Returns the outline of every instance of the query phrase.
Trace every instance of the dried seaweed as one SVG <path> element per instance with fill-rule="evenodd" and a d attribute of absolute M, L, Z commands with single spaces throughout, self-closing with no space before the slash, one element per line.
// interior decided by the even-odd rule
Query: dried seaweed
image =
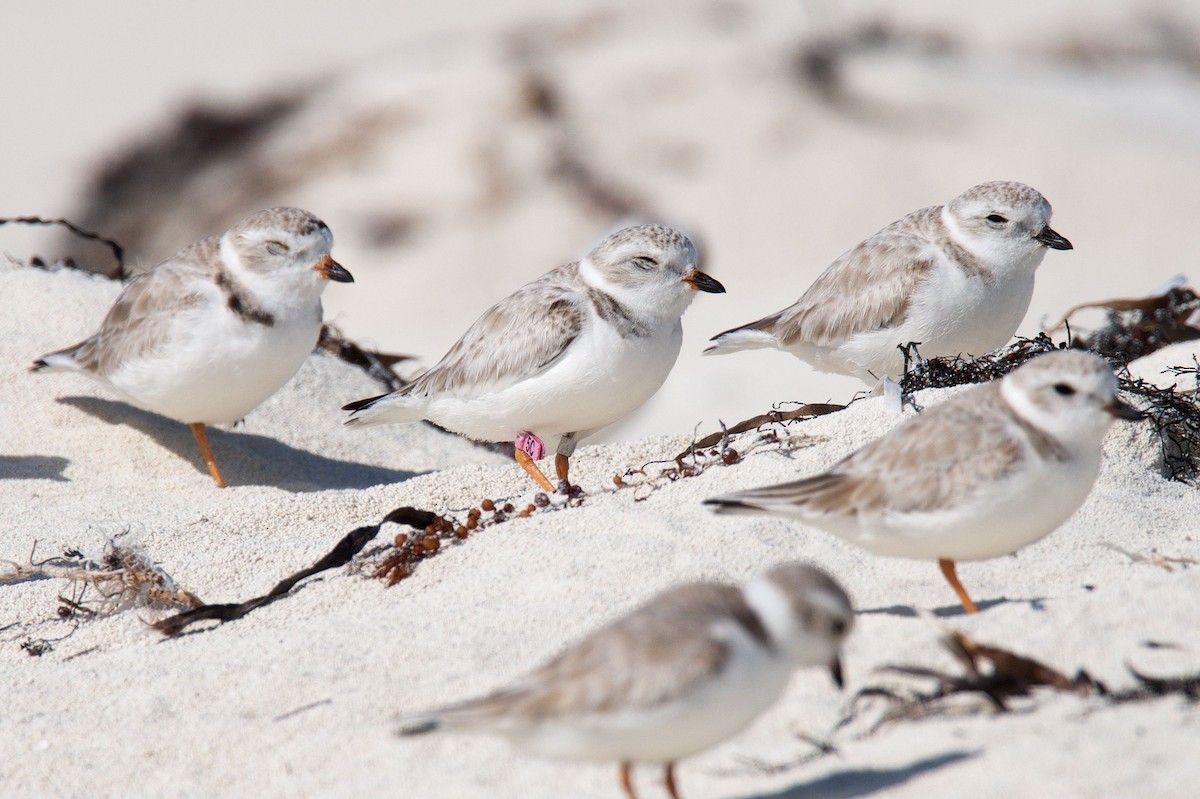
<path fill-rule="evenodd" d="M 1134 563 L 1143 563 L 1159 567 L 1168 572 L 1174 572 L 1173 564 L 1186 568 L 1192 565 L 1200 565 L 1200 560 L 1194 558 L 1163 555 L 1153 548 L 1148 555 L 1146 555 L 1128 550 L 1110 542 L 1102 542 L 1102 546 L 1126 556 Z"/>
<path fill-rule="evenodd" d="M 72 596 L 58 596 L 57 616 L 61 619 L 104 616 L 142 607 L 195 607 L 203 603 L 194 594 L 179 587 L 172 577 L 138 546 L 122 542 L 115 536 L 107 540 L 101 555 L 95 558 L 84 557 L 77 549 L 66 550 L 62 555 L 35 562 L 31 551 L 28 565 L 1 559 L 0 584 L 35 579 L 65 579 L 73 585 Z"/>
<path fill-rule="evenodd" d="M 80 227 L 65 219 L 57 218 L 47 219 L 35 216 L 23 216 L 8 218 L 0 218 L 0 226 L 7 224 L 16 224 L 64 227 L 73 234 L 88 239 L 98 241 L 110 249 L 116 262 L 116 268 L 108 276 L 123 280 L 126 276 L 126 270 L 124 258 L 124 248 L 114 240 Z M 69 259 L 65 259 L 61 263 L 69 268 L 77 268 L 75 262 Z M 41 265 L 41 259 L 33 258 L 30 263 Z"/>
<path fill-rule="evenodd" d="M 379 524 L 357 528 L 344 536 L 330 552 L 311 566 L 291 575 L 280 582 L 266 594 L 240 603 L 208 604 L 171 616 L 152 625 L 154 629 L 168 637 L 177 636 L 197 622 L 213 620 L 222 623 L 239 619 L 259 608 L 272 603 L 288 595 L 299 582 L 315 574 L 344 565 L 360 552 L 365 545 L 376 536 L 383 525 L 389 522 L 408 525 L 420 529 L 431 523 L 437 516 L 431 512 L 409 507 L 401 507 L 389 512 Z"/>
<path fill-rule="evenodd" d="M 991 352 L 977 358 L 968 358 L 964 356 L 924 358 L 919 354 L 919 342 L 910 342 L 899 347 L 904 357 L 904 374 L 900 382 L 902 393 L 908 395 L 928 388 L 943 388 L 988 382 L 1002 377 L 1036 356 L 1048 352 L 1067 348 L 1067 343 L 1056 343 L 1043 332 L 1032 338 L 1018 337 L 1016 341 L 1006 347 Z"/>
<path fill-rule="evenodd" d="M 1122 390 L 1136 398 L 1135 404 L 1144 414 L 1159 442 L 1165 476 L 1174 481 L 1195 485 L 1200 477 L 1200 398 L 1196 391 L 1185 393 L 1169 388 L 1163 388 L 1138 378 L 1131 377 L 1126 369 L 1121 371 L 1119 379 Z M 1178 375 L 1189 373 L 1199 376 L 1196 368 L 1173 367 L 1169 370 Z"/>
<path fill-rule="evenodd" d="M 478 532 L 503 523 L 512 518 L 527 518 L 539 512 L 559 510 L 580 505 L 584 500 L 584 494 L 578 486 L 571 486 L 567 495 L 557 504 L 544 492 L 534 494 L 533 502 L 519 509 L 509 502 L 497 502 L 484 498 L 478 505 L 456 513 L 430 514 L 425 525 L 414 534 L 398 534 L 391 545 L 364 557 L 355 567 L 360 572 L 384 581 L 389 588 L 411 575 L 419 562 L 432 557 L 444 550 L 446 545 L 461 543 Z"/>
<path fill-rule="evenodd" d="M 809 403 L 787 411 L 781 411 L 778 407 L 768 412 L 740 422 L 728 428 L 722 423 L 722 430 L 708 435 L 695 441 L 675 458 L 676 462 L 688 457 L 694 457 L 702 450 L 708 449 L 720 444 L 722 452 L 728 451 L 728 436 L 754 430 L 762 432 L 765 425 L 781 425 L 787 422 L 798 420 L 802 421 L 842 410 L 848 406 L 834 403 Z"/>
<path fill-rule="evenodd" d="M 960 631 L 947 630 L 941 642 L 963 667 L 963 674 L 951 674 L 927 667 L 895 665 L 884 666 L 879 670 L 909 677 L 933 680 L 934 688 L 924 691 L 912 690 L 903 692 L 879 685 L 862 688 L 851 701 L 849 712 L 835 726 L 836 732 L 857 719 L 861 699 L 881 697 L 890 704 L 885 712 L 863 735 L 870 736 L 887 724 L 944 715 L 963 710 L 947 702 L 953 697 L 964 695 L 982 696 L 994 712 L 1008 712 L 1010 698 L 1030 696 L 1035 688 L 1047 688 L 1076 695 L 1099 697 L 1112 705 L 1178 695 L 1192 701 L 1200 700 L 1200 673 L 1163 677 L 1154 677 L 1143 674 L 1126 663 L 1126 668 L 1136 682 L 1135 686 L 1115 692 L 1080 668 L 1073 678 L 1037 660 L 994 646 L 979 643 Z"/>
<path fill-rule="evenodd" d="M 1029 695 L 1034 687 L 1049 687 L 1057 690 L 1085 695 L 1096 692 L 1098 684 L 1081 670 L 1072 678 L 1036 660 L 996 647 L 979 643 L 959 631 L 949 631 L 944 637 L 942 643 L 965 669 L 965 675 L 957 676 L 919 667 L 889 666 L 884 670 L 912 676 L 933 678 L 939 683 L 933 693 L 919 696 L 923 704 L 960 692 L 979 692 L 986 696 L 998 711 L 1008 710 L 1006 700 L 1013 697 Z"/>
<path fill-rule="evenodd" d="M 1138 683 L 1135 687 L 1117 692 L 1106 692 L 1105 697 L 1110 703 L 1119 704 L 1154 699 L 1172 695 L 1179 695 L 1191 701 L 1200 701 L 1200 672 L 1170 677 L 1154 677 L 1142 674 L 1127 663 L 1126 668 Z"/>
<path fill-rule="evenodd" d="M 392 368 L 395 364 L 414 359 L 415 356 L 399 354 L 388 354 L 366 349 L 344 337 L 339 328 L 327 323 L 322 326 L 316 348 L 330 353 L 345 362 L 360 368 L 372 378 L 384 385 L 390 391 L 396 391 L 408 382 Z"/>
<path fill-rule="evenodd" d="M 1108 312 L 1106 325 L 1079 339 L 1075 346 L 1101 354 L 1114 363 L 1128 363 L 1171 344 L 1200 338 L 1200 298 L 1192 288 L 1175 287 L 1160 295 L 1130 299 L 1114 299 L 1078 305 L 1068 311 L 1060 324 L 1068 324 L 1072 315 L 1083 308 L 1104 308 Z"/>
<path fill-rule="evenodd" d="M 82 195 L 79 213 L 83 225 L 107 231 L 125 243 L 127 250 L 137 259 L 153 264 L 175 249 L 163 250 L 159 239 L 170 218 L 185 204 L 193 228 L 208 230 L 232 208 L 264 207 L 263 199 L 280 188 L 278 176 L 244 159 L 261 138 L 297 112 L 308 98 L 311 89 L 277 93 L 240 106 L 196 101 L 181 109 L 167 125 L 139 141 L 127 144 L 102 162 L 101 168 L 91 175 Z M 219 203 L 202 203 L 194 189 L 199 177 L 220 164 L 238 165 L 244 180 L 225 182 Z M 294 158 L 288 165 L 296 170 Z"/>
<path fill-rule="evenodd" d="M 801 87 L 829 106 L 848 116 L 871 123 L 891 126 L 939 124 L 947 118 L 945 113 L 934 115 L 916 113 L 911 109 L 854 91 L 847 77 L 848 69 L 854 59 L 873 53 L 908 52 L 923 58 L 945 58 L 955 56 L 962 47 L 954 35 L 932 28 L 899 27 L 891 20 L 869 19 L 858 24 L 808 36 L 797 46 L 791 61 L 792 75 Z"/>

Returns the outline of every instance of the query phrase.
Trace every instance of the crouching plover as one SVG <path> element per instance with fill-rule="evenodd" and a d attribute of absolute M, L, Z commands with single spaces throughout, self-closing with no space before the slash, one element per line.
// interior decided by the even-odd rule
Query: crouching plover
<path fill-rule="evenodd" d="M 956 577 L 955 561 L 989 559 L 1012 553 L 1049 535 L 1081 506 L 1098 474 L 1104 437 L 1114 418 L 1137 419 L 1142 415 L 1117 398 L 1117 380 L 1107 363 L 1096 355 L 1075 351 L 1059 351 L 1039 356 L 998 381 L 966 390 L 910 419 L 815 477 L 705 500 L 719 512 L 766 512 L 793 518 L 835 534 L 878 555 L 935 560 L 969 614 L 977 609 Z"/>
<path fill-rule="evenodd" d="M 631 763 L 663 764 L 668 793 L 678 799 L 673 762 L 717 744 L 744 729 L 780 697 L 795 669 L 805 666 L 827 666 L 841 687 L 840 646 L 855 621 L 849 597 L 832 577 L 809 565 L 790 562 L 751 579 L 743 588 L 715 582 L 693 583 L 670 589 L 636 610 L 591 634 L 528 676 L 483 698 L 400 719 L 398 734 L 413 735 L 441 729 L 498 733 L 532 754 L 578 760 L 619 762 L 621 784 L 630 799 L 637 798 L 630 779 Z"/>
<path fill-rule="evenodd" d="M 535 463 L 546 454 L 542 439 L 559 436 L 555 468 L 560 481 L 567 481 L 569 460 L 579 439 L 622 418 L 648 400 L 663 383 L 674 364 L 681 346 L 681 317 L 697 291 L 724 293 L 720 283 L 697 269 L 697 253 L 691 241 L 678 231 L 654 223 L 625 228 L 607 237 L 579 262 L 559 267 L 528 284 L 487 310 L 436 365 L 396 392 L 353 402 L 343 407 L 353 413 L 347 424 L 370 424 L 426 420 L 476 440 L 493 441 L 514 440 L 516 461 L 548 492 L 556 490 Z"/>
<path fill-rule="evenodd" d="M 189 424 L 216 486 L 226 487 L 205 436 L 205 424 L 235 423 L 285 384 L 298 370 L 317 342 L 322 322 L 321 295 L 328 281 L 353 282 L 351 274 L 329 256 L 334 238 L 326 224 L 310 213 L 296 208 L 274 208 L 258 212 L 222 234 L 195 243 L 130 281 L 106 316 L 98 332 L 84 341 L 35 360 L 33 370 L 77 372 L 101 382 L 133 405 Z"/>
<path fill-rule="evenodd" d="M 1071 250 L 1072 244 L 1049 227 L 1051 207 L 1042 195 L 1030 187 L 1016 182 L 990 182 L 973 187 L 944 205 L 915 211 L 858 244 L 831 264 L 793 305 L 777 313 L 715 336 L 705 354 L 718 354 L 747 349 L 772 347 L 788 351 L 821 371 L 858 376 L 872 386 L 885 378 L 899 380 L 904 360 L 898 346 L 917 341 L 922 357 L 981 355 L 1007 343 L 1028 310 L 1037 269 L 1047 249 Z"/>

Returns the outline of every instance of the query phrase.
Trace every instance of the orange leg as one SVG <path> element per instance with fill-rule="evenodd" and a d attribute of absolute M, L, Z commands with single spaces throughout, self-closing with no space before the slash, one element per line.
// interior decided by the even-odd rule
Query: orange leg
<path fill-rule="evenodd" d="M 630 771 L 630 762 L 622 762 L 620 765 L 620 781 L 628 799 L 638 799 L 637 795 L 632 785 Z"/>
<path fill-rule="evenodd" d="M 555 459 L 556 474 L 559 480 L 563 482 L 568 482 L 569 464 L 569 457 L 561 453 L 557 453 Z"/>
<path fill-rule="evenodd" d="M 677 789 L 674 772 L 674 761 L 666 764 L 664 768 L 665 780 L 665 786 L 671 799 L 679 799 L 679 795 Z"/>
<path fill-rule="evenodd" d="M 226 484 L 221 475 L 214 458 L 206 438 L 204 423 L 193 423 L 189 426 L 200 448 L 209 471 L 215 483 L 218 488 L 225 488 Z"/>
<path fill-rule="evenodd" d="M 514 456 L 519 465 L 546 491 L 554 494 L 555 488 L 542 472 L 532 457 L 522 449 L 518 448 L 514 450 Z"/>
<path fill-rule="evenodd" d="M 966 613 L 971 614 L 978 613 L 977 608 L 958 579 L 956 573 L 955 562 L 947 559 L 939 559 L 938 563 L 943 574 L 957 595 L 961 602 Z"/>

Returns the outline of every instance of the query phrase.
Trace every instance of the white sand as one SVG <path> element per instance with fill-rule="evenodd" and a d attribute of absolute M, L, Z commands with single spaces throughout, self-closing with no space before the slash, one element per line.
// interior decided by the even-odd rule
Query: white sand
<path fill-rule="evenodd" d="M 1196 489 L 1161 480 L 1143 427 L 1123 424 L 1112 432 L 1101 480 L 1082 510 L 1056 533 L 1015 557 L 962 566 L 960 575 L 985 612 L 964 618 L 933 563 L 874 558 L 829 536 L 774 520 L 713 517 L 698 504 L 712 494 L 813 472 L 896 423 L 874 400 L 792 428 L 790 456 L 765 445 L 734 467 L 716 466 L 694 478 L 668 483 L 639 503 L 634 490 L 611 491 L 613 474 L 680 451 L 686 438 L 659 438 L 579 450 L 574 474 L 591 495 L 581 507 L 508 521 L 420 564 L 414 576 L 392 588 L 341 568 L 308 581 L 292 596 L 218 629 L 164 642 L 142 623 L 164 614 L 143 610 L 88 622 L 39 658 L 19 648 L 26 637 L 56 639 L 73 629 L 53 615 L 66 584 L 48 579 L 0 586 L 0 785 L 12 796 L 618 796 L 613 768 L 548 762 L 520 755 L 500 740 L 457 737 L 393 738 L 391 716 L 485 691 L 539 663 L 571 640 L 674 582 L 701 577 L 739 579 L 785 558 L 809 558 L 841 578 L 863 612 L 845 653 L 849 693 L 884 678 L 872 671 L 887 662 L 955 668 L 935 643 L 936 631 L 908 609 L 930 608 L 977 639 L 1040 658 L 1071 675 L 1080 667 L 1115 689 L 1132 685 L 1125 661 L 1156 675 L 1200 668 L 1195 612 L 1200 570 L 1135 563 L 1104 543 L 1142 554 L 1200 558 Z M 24 561 L 36 539 L 40 558 L 74 547 L 96 550 L 107 536 L 126 528 L 181 584 L 211 602 L 246 600 L 320 557 L 345 533 L 404 503 L 440 511 L 463 509 L 488 497 L 528 503 L 533 485 L 507 460 L 418 425 L 352 433 L 339 427 L 338 404 L 374 389 L 359 372 L 326 356 L 312 357 L 296 380 L 247 418 L 244 428 L 212 437 L 231 489 L 214 489 L 185 427 L 108 400 L 81 377 L 24 373 L 30 359 L 91 329 L 117 290 L 113 284 L 73 273 L 4 268 L 0 288 L 11 310 L 0 323 L 0 384 L 9 418 L 0 455 L 0 557 Z M 775 774 L 755 773 L 739 757 L 784 761 L 812 750 L 791 733 L 826 736 L 849 698 L 816 672 L 800 673 L 783 701 L 745 734 L 683 765 L 679 778 L 689 797 L 1128 795 L 1185 796 L 1190 792 L 1200 711 L 1176 698 L 1110 708 L 1102 701 L 1040 692 L 1017 713 L 901 722 L 861 739 L 871 714 L 833 738 L 840 754 Z M 645 796 L 660 796 L 650 770 L 640 775 Z M 60 321 L 31 309 L 50 302 L 64 311 Z M 1178 644 L 1182 650 L 1147 650 L 1148 640 Z"/>
<path fill-rule="evenodd" d="M 1022 333 L 1080 300 L 1142 295 L 1178 271 L 1196 271 L 1192 231 L 1200 173 L 1200 98 L 1187 50 L 1200 19 L 1193 2 L 1011 2 L 999 8 L 932 0 L 914 3 L 624 2 L 401 3 L 384 15 L 375 4 L 211 3 L 196 11 L 140 0 L 114 8 L 25 7 L 5 39 L 7 57 L 37 76 L 10 82 L 0 149 L 6 158 L 0 215 L 72 215 L 87 174 L 130 137 L 165 127 L 187 98 L 240 101 L 317 79 L 321 88 L 292 123 L 146 209 L 160 238 L 158 258 L 267 204 L 299 204 L 324 216 L 338 236 L 335 254 L 359 280 L 326 292 L 328 313 L 354 337 L 435 360 L 488 303 L 581 250 L 615 219 L 589 205 L 551 169 L 560 135 L 595 173 L 667 219 L 697 231 L 728 296 L 701 296 L 685 318 L 685 346 L 668 385 L 642 412 L 579 450 L 572 473 L 591 494 L 582 507 L 511 521 L 450 548 L 393 589 L 342 568 L 308 581 L 293 596 L 219 629 L 164 642 L 140 621 L 162 615 L 144 610 L 89 622 L 36 659 L 19 644 L 72 632 L 54 616 L 62 581 L 0 584 L 0 794 L 7 796 L 189 796 L 618 797 L 613 768 L 537 761 L 488 738 L 394 739 L 390 717 L 494 688 L 667 585 L 700 576 L 739 579 L 784 559 L 810 558 L 839 576 L 864 612 L 846 653 L 848 693 L 838 694 L 823 673 L 800 673 L 784 701 L 745 734 L 681 767 L 685 797 L 1189 796 L 1195 793 L 1200 711 L 1176 698 L 1121 706 L 1041 692 L 1018 713 L 903 722 L 861 739 L 871 714 L 834 737 L 840 754 L 775 774 L 755 773 L 740 757 L 782 761 L 813 751 L 792 733 L 826 736 L 853 691 L 885 679 L 872 670 L 889 662 L 955 668 L 912 608 L 932 608 L 977 639 L 1040 658 L 1069 674 L 1082 667 L 1114 689 L 1132 685 L 1125 662 L 1156 675 L 1200 669 L 1196 616 L 1200 569 L 1135 562 L 1104 544 L 1140 554 L 1200 559 L 1200 501 L 1195 489 L 1163 481 L 1143 425 L 1114 429 L 1102 478 L 1084 508 L 1056 534 L 1012 558 L 962 566 L 959 574 L 985 612 L 964 618 L 934 564 L 874 558 L 831 537 L 774 520 L 714 518 L 698 504 L 709 495 L 815 472 L 896 423 L 872 401 L 795 428 L 788 458 L 766 446 L 740 464 L 665 485 L 640 503 L 631 489 L 612 493 L 612 474 L 678 453 L 689 437 L 628 439 L 737 421 L 782 400 L 845 400 L 858 386 L 769 351 L 700 359 L 707 337 L 790 303 L 837 254 L 904 213 L 990 179 L 1022 179 L 1045 192 L 1076 251 L 1048 253 Z M 0 267 L 0 393 L 7 421 L 0 436 L 0 559 L 45 558 L 75 546 L 90 551 L 125 529 L 186 588 L 213 603 L 248 599 L 325 554 L 344 534 L 402 504 L 458 512 L 488 497 L 528 503 L 533 486 L 507 459 L 419 425 L 346 432 L 339 405 L 379 390 L 357 370 L 321 355 L 235 431 L 210 436 L 231 489 L 214 490 L 185 426 L 116 403 L 83 378 L 25 373 L 31 359 L 92 332 L 119 288 L 101 279 Z M 900 39 L 847 57 L 844 87 L 865 114 L 831 108 L 797 84 L 789 61 L 801 43 L 884 18 Z M 528 71 L 549 74 L 562 97 L 563 117 L 551 126 L 520 110 Z M 0 227 L 0 252 L 39 253 L 45 235 Z M 373 244 L 370 229 L 395 217 L 416 219 L 412 236 Z M 1183 344 L 1138 366 L 1145 377 L 1190 359 L 1196 347 Z M 346 135 L 360 147 L 351 158 L 323 160 Z M 533 31 L 540 48 L 523 61 L 512 45 Z M 639 775 L 644 797 L 662 796 L 651 771 Z M 927 49 L 940 35 L 952 45 L 948 56 Z"/>

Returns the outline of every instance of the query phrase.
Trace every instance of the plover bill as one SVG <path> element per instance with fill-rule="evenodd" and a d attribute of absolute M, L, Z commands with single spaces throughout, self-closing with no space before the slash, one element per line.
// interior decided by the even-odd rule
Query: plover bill
<path fill-rule="evenodd" d="M 885 379 L 900 380 L 904 360 L 898 346 L 916 341 L 923 357 L 980 355 L 1004 345 L 1012 336 L 1028 310 L 1036 272 L 1047 249 L 1072 250 L 1072 243 L 1050 228 L 1051 206 L 1037 190 L 1017 182 L 988 182 L 969 189 L 945 205 L 916 210 L 863 241 L 831 264 L 794 304 L 774 314 L 715 336 L 705 355 L 772 347 L 791 353 L 822 371 L 856 376 L 873 386 Z"/>
<path fill-rule="evenodd" d="M 556 268 L 511 294 L 483 313 L 438 363 L 396 392 L 349 403 L 343 408 L 353 412 L 346 424 L 361 425 L 425 420 L 478 441 L 514 441 L 516 461 L 545 491 L 556 490 L 536 464 L 546 453 L 545 439 L 557 437 L 556 474 L 566 484 L 570 458 L 579 440 L 627 415 L 648 400 L 661 386 L 676 361 L 682 338 L 681 317 L 697 292 L 724 293 L 724 286 L 697 268 L 697 251 L 686 235 L 663 225 L 649 224 L 624 228 L 607 237 L 580 261 Z"/>
<path fill-rule="evenodd" d="M 1099 470 L 1103 438 L 1115 418 L 1134 420 L 1142 415 L 1117 398 L 1117 381 L 1109 365 L 1099 356 L 1077 351 L 1058 351 L 1039 356 L 997 381 L 967 389 L 909 420 L 835 464 L 825 473 L 797 481 L 718 497 L 704 501 L 719 513 L 764 512 L 794 519 L 829 532 L 878 555 L 935 560 L 969 614 L 977 608 L 957 578 L 955 562 L 988 559 L 1010 554 L 1047 536 L 1071 516 L 1088 496 Z"/>
<path fill-rule="evenodd" d="M 778 700 L 797 667 L 827 666 L 838 685 L 843 685 L 839 651 L 855 620 L 851 602 L 839 584 L 826 573 L 805 563 L 788 563 L 753 578 L 740 588 L 719 582 L 692 583 L 670 589 L 575 644 L 526 677 L 485 697 L 399 719 L 399 735 L 415 735 L 439 730 L 493 733 L 507 738 L 516 746 L 539 756 L 618 763 L 620 783 L 629 798 L 636 799 L 630 773 L 632 764 L 662 764 L 669 796 L 678 799 L 674 762 L 713 746 L 740 732 Z"/>
<path fill-rule="evenodd" d="M 323 315 L 320 297 L 329 281 L 354 282 L 351 274 L 330 257 L 333 238 L 328 226 L 310 212 L 295 208 L 273 208 L 257 212 L 219 236 L 202 239 L 130 281 L 107 314 L 98 332 L 82 342 L 38 358 L 32 370 L 76 372 L 97 380 L 130 404 L 189 424 L 216 486 L 226 487 L 206 438 L 205 425 L 235 423 L 283 386 L 297 372 L 318 341 Z"/>

